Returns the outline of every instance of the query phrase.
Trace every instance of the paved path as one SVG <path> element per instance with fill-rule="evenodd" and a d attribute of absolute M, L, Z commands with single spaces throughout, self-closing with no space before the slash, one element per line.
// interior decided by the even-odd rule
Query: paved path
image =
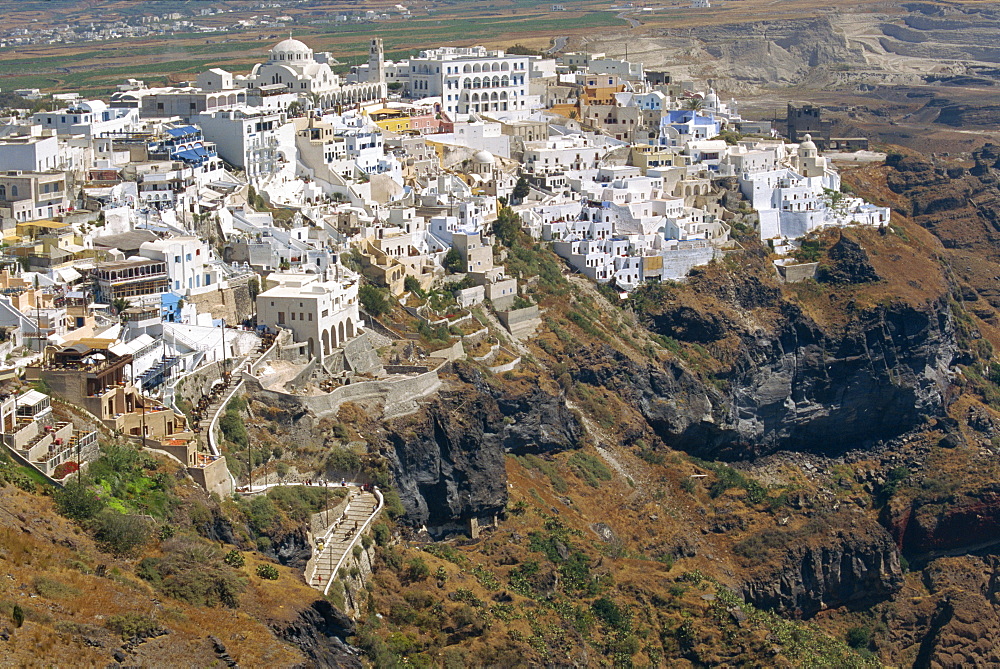
<path fill-rule="evenodd" d="M 324 547 L 314 558 L 306 575 L 309 585 L 328 594 L 330 586 L 362 535 L 385 505 L 380 492 L 363 492 L 357 489 L 351 491 L 352 496 L 341 518 L 333 523 L 323 538 Z"/>
<path fill-rule="evenodd" d="M 557 53 L 563 49 L 566 45 L 568 41 L 569 37 L 567 36 L 556 36 L 554 40 L 553 46 L 545 51 L 546 55 L 552 55 Z"/>

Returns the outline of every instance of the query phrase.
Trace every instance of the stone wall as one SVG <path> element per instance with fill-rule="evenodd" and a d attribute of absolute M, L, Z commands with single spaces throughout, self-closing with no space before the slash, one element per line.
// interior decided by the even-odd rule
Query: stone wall
<path fill-rule="evenodd" d="M 457 341 L 452 345 L 444 349 L 442 349 L 429 353 L 428 357 L 444 359 L 449 361 L 453 361 L 465 357 L 465 350 L 462 341 Z"/>
<path fill-rule="evenodd" d="M 715 257 L 716 251 L 715 247 L 708 246 L 704 248 L 684 249 L 673 250 L 663 254 L 663 265 L 662 278 L 672 280 L 683 279 L 693 267 L 709 263 Z"/>
<path fill-rule="evenodd" d="M 367 331 L 348 341 L 343 347 L 346 364 L 346 368 L 357 373 L 369 373 L 377 376 L 382 370 L 382 364 L 368 337 Z"/>
<path fill-rule="evenodd" d="M 371 400 L 382 402 L 386 414 L 397 414 L 407 408 L 417 399 L 434 393 L 441 385 L 436 371 L 431 371 L 412 377 L 397 379 L 385 379 L 353 383 L 339 387 L 327 394 L 308 396 L 302 396 L 264 389 L 256 378 L 245 374 L 247 388 L 257 399 L 267 403 L 271 402 L 284 404 L 291 402 L 298 404 L 310 411 L 317 418 L 334 416 L 342 403 L 346 401 Z"/>
<path fill-rule="evenodd" d="M 191 404 L 196 405 L 199 399 L 210 392 L 214 382 L 220 379 L 221 373 L 221 365 L 217 361 L 201 367 L 178 380 L 174 390 L 174 401 L 176 405 L 182 398 Z"/>
<path fill-rule="evenodd" d="M 187 470 L 194 480 L 210 493 L 215 493 L 222 497 L 232 494 L 232 482 L 230 478 L 225 456 L 221 456 L 203 467 L 188 467 Z"/>
<path fill-rule="evenodd" d="M 776 265 L 779 275 L 788 283 L 793 283 L 815 278 L 819 262 L 807 263 L 789 265 Z"/>
<path fill-rule="evenodd" d="M 514 337 L 519 338 L 530 336 L 541 322 L 539 309 L 537 305 L 533 305 L 522 309 L 497 312 L 497 316 L 502 324 Z"/>
<path fill-rule="evenodd" d="M 196 305 L 199 313 L 211 313 L 214 319 L 224 318 L 228 324 L 241 323 L 252 316 L 255 311 L 254 301 L 250 299 L 248 284 L 251 277 L 256 275 L 249 274 L 228 280 L 228 287 L 220 287 L 216 289 L 184 298 L 190 303 Z"/>

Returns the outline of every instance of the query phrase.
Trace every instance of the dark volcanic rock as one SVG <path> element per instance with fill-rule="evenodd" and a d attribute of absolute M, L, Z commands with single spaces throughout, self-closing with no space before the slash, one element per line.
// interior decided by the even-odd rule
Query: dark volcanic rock
<path fill-rule="evenodd" d="M 351 619 L 324 600 L 317 600 L 308 608 L 302 611 L 297 619 L 290 623 L 276 624 L 271 627 L 277 637 L 294 645 L 313 662 L 315 666 L 342 669 L 360 669 L 363 665 L 358 656 L 358 650 L 348 645 L 345 639 L 355 633 L 355 625 Z"/>
<path fill-rule="evenodd" d="M 744 459 L 783 450 L 802 450 L 834 455 L 905 433 L 943 410 L 949 368 L 956 349 L 951 315 L 943 301 L 920 309 L 903 305 L 883 306 L 858 316 L 844 332 L 825 332 L 793 305 L 782 304 L 783 319 L 772 334 L 744 335 L 743 350 L 726 380 L 726 389 L 704 382 L 673 360 L 660 367 L 641 365 L 605 347 L 576 372 L 577 381 L 608 387 L 638 409 L 667 445 L 707 458 Z"/>
<path fill-rule="evenodd" d="M 406 521 L 415 527 L 426 526 L 434 534 L 463 530 L 467 521 L 473 518 L 490 520 L 505 508 L 507 500 L 507 485 L 502 434 L 505 426 L 502 413 L 492 397 L 470 388 L 466 391 L 442 391 L 419 415 L 390 422 L 388 439 L 394 450 L 390 455 L 390 465 L 406 514 Z"/>
<path fill-rule="evenodd" d="M 701 312 L 687 306 L 679 306 L 667 309 L 653 317 L 653 325 L 656 331 L 673 338 L 685 341 L 704 343 L 721 339 L 726 333 L 726 325 L 722 320 L 713 314 Z"/>
<path fill-rule="evenodd" d="M 426 526 L 433 536 L 464 530 L 470 518 L 489 523 L 504 510 L 507 500 L 505 452 L 528 453 L 556 452 L 580 447 L 585 432 L 576 415 L 567 408 L 563 398 L 535 388 L 521 394 L 506 389 L 501 385 L 487 383 L 479 369 L 457 362 L 453 367 L 459 381 L 453 384 L 453 390 L 443 391 L 418 414 L 391 422 L 387 425 L 389 442 L 393 448 L 390 465 L 406 514 L 405 521 L 413 527 Z"/>
<path fill-rule="evenodd" d="M 577 418 L 567 407 L 563 399 L 537 389 L 528 396 L 515 396 L 505 395 L 497 398 L 498 406 L 506 419 L 503 435 L 503 446 L 508 451 L 517 453 L 534 452 L 557 452 L 580 447 L 584 435 L 584 431 Z"/>
<path fill-rule="evenodd" d="M 858 242 L 846 234 L 842 233 L 839 240 L 828 250 L 829 266 L 821 266 L 819 273 L 819 280 L 827 283 L 840 284 L 859 284 L 877 281 L 881 279 L 870 260 L 867 253 Z"/>
<path fill-rule="evenodd" d="M 831 531 L 812 532 L 807 536 L 797 536 L 791 531 L 786 538 L 778 531 L 772 532 L 772 541 L 780 540 L 788 544 L 781 559 L 768 558 L 764 569 L 742 585 L 744 597 L 756 606 L 802 617 L 809 617 L 824 609 L 842 606 L 865 606 L 889 597 L 903 586 L 903 576 L 898 551 L 889 534 L 879 525 L 859 520 L 855 525 Z"/>
<path fill-rule="evenodd" d="M 984 546 L 1000 542 L 1000 483 L 982 489 L 959 495 L 945 493 L 939 498 L 921 499 L 901 505 L 895 500 L 883 514 L 883 520 L 905 553 L 918 559 L 937 552 L 972 549 L 979 545 Z"/>

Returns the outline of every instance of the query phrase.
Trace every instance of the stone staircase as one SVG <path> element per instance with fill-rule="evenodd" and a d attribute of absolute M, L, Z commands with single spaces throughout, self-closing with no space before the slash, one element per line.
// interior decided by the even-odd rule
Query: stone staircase
<path fill-rule="evenodd" d="M 210 451 L 209 436 L 209 430 L 213 420 L 217 413 L 223 408 L 233 383 L 239 382 L 231 377 L 222 379 L 222 383 L 215 387 L 215 393 L 209 403 L 200 413 L 200 420 L 196 423 L 197 429 L 196 429 L 199 447 L 199 450 L 206 451 Z"/>
<path fill-rule="evenodd" d="M 373 493 L 360 491 L 355 489 L 343 516 L 329 528 L 326 535 L 323 549 L 314 559 L 314 570 L 310 576 L 309 585 L 319 590 L 325 590 L 331 579 L 336 577 L 336 568 L 346 553 L 352 549 L 361 530 L 365 524 L 376 512 L 378 500 Z"/>

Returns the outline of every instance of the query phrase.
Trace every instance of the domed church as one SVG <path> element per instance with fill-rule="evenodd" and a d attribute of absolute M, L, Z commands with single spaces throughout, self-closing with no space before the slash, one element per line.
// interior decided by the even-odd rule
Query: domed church
<path fill-rule="evenodd" d="M 376 81 L 356 84 L 344 84 L 339 76 L 333 71 L 329 63 L 333 60 L 329 53 L 316 53 L 304 42 L 290 37 L 278 43 L 271 49 L 267 62 L 255 65 L 245 82 L 248 87 L 284 85 L 291 92 L 299 93 L 303 98 L 315 99 L 323 108 L 341 104 L 347 105 L 386 98 L 387 91 L 384 75 Z M 377 72 L 384 72 L 382 40 L 374 37 L 371 41 L 369 62 Z"/>

